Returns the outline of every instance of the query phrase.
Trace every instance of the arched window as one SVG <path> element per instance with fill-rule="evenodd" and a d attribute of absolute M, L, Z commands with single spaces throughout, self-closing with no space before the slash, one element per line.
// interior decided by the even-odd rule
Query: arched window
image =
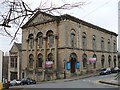
<path fill-rule="evenodd" d="M 83 54 L 82 58 L 83 64 L 83 68 L 87 68 L 87 55 L 85 54 Z"/>
<path fill-rule="evenodd" d="M 102 68 L 104 68 L 105 56 L 103 54 L 101 57 L 101 64 Z"/>
<path fill-rule="evenodd" d="M 82 37 L 82 42 L 83 50 L 87 49 L 87 42 L 86 33 L 84 31 Z"/>
<path fill-rule="evenodd" d="M 47 33 L 47 40 L 50 48 L 51 46 L 52 48 L 54 41 L 53 31 L 51 30 L 50 29 Z"/>
<path fill-rule="evenodd" d="M 30 47 L 32 49 L 34 46 L 34 39 L 33 34 L 29 34 L 28 38 Z"/>
<path fill-rule="evenodd" d="M 53 61 L 53 54 L 51 53 L 49 54 L 48 55 L 48 61 Z"/>
<path fill-rule="evenodd" d="M 38 67 L 42 67 L 43 58 L 42 54 L 39 54 L 38 57 Z"/>
<path fill-rule="evenodd" d="M 110 39 L 108 39 L 108 51 L 111 51 L 111 46 Z"/>
<path fill-rule="evenodd" d="M 118 66 L 116 64 L 116 56 L 114 56 L 113 63 L 114 63 L 114 67 Z"/>
<path fill-rule="evenodd" d="M 34 57 L 33 54 L 30 54 L 29 57 L 29 67 L 33 68 L 34 61 Z"/>
<path fill-rule="evenodd" d="M 93 67 L 95 70 L 96 67 L 97 57 L 95 53 L 93 56 L 93 58 L 96 58 L 96 62 L 93 63 Z"/>
<path fill-rule="evenodd" d="M 110 68 L 111 65 L 111 56 L 109 54 L 108 59 L 108 64 Z"/>
<path fill-rule="evenodd" d="M 97 36 L 93 35 L 92 44 L 94 52 L 96 49 L 96 37 Z"/>
<path fill-rule="evenodd" d="M 71 38 L 71 47 L 74 48 L 75 46 L 75 32 L 76 31 L 72 30 L 70 38 Z"/>
<path fill-rule="evenodd" d="M 71 53 L 70 56 L 70 60 L 74 60 L 77 61 L 77 57 L 76 53 Z"/>
<path fill-rule="evenodd" d="M 113 51 L 116 52 L 116 48 L 117 48 L 115 39 L 114 41 L 113 46 Z"/>
<path fill-rule="evenodd" d="M 104 38 L 102 36 L 101 41 L 101 50 L 104 51 Z"/>
<path fill-rule="evenodd" d="M 38 45 L 41 49 L 43 45 L 43 36 L 42 32 L 39 32 L 37 35 Z"/>

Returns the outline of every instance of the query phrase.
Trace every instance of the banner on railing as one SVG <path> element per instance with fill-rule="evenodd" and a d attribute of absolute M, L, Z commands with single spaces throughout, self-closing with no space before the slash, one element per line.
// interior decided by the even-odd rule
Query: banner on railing
<path fill-rule="evenodd" d="M 89 57 L 88 62 L 95 63 L 96 63 L 96 58 L 90 58 Z"/>
<path fill-rule="evenodd" d="M 52 67 L 53 65 L 53 61 L 46 61 L 46 67 Z"/>

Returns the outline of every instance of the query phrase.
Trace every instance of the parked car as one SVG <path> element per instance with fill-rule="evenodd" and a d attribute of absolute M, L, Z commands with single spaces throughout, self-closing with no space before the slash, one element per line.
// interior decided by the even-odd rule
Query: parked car
<path fill-rule="evenodd" d="M 116 73 L 120 72 L 120 69 L 117 67 L 113 68 L 111 68 L 111 73 Z"/>
<path fill-rule="evenodd" d="M 28 78 L 26 79 L 30 81 L 30 84 L 36 84 L 36 81 L 30 78 Z"/>
<path fill-rule="evenodd" d="M 20 85 L 21 84 L 21 80 L 17 80 L 15 79 L 11 81 L 10 82 L 10 86 Z"/>
<path fill-rule="evenodd" d="M 21 80 L 21 85 L 26 85 L 24 84 L 28 85 L 32 84 L 36 84 L 36 81 L 32 79 L 28 78 L 24 79 Z"/>
<path fill-rule="evenodd" d="M 106 75 L 111 74 L 111 69 L 109 68 L 104 68 L 103 70 L 102 68 L 99 74 L 102 75 Z"/>

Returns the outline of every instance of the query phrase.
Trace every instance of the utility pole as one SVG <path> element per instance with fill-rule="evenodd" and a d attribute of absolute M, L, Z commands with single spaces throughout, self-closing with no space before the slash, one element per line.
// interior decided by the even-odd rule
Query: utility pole
<path fill-rule="evenodd" d="M 118 3 L 118 66 L 120 69 L 120 0 Z"/>
<path fill-rule="evenodd" d="M 118 3 L 118 66 L 120 69 L 120 0 Z M 117 78 L 115 79 L 119 79 L 120 75 L 120 73 L 118 73 L 116 77 Z M 120 80 L 118 80 L 118 81 L 119 81 Z"/>

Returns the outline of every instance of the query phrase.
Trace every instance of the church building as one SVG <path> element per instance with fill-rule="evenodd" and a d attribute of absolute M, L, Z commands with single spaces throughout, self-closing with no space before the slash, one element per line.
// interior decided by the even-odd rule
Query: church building
<path fill-rule="evenodd" d="M 28 78 L 26 77 L 32 78 L 38 81 L 48 80 L 52 80 L 58 78 L 69 78 L 73 76 L 77 76 L 82 75 L 88 73 L 94 73 L 98 71 L 103 68 L 114 67 L 118 66 L 117 51 L 117 36 L 119 36 L 115 33 L 100 27 L 87 22 L 70 15 L 66 14 L 58 16 L 55 16 L 39 11 L 22 27 L 22 49 L 21 70 L 21 78 Z"/>

